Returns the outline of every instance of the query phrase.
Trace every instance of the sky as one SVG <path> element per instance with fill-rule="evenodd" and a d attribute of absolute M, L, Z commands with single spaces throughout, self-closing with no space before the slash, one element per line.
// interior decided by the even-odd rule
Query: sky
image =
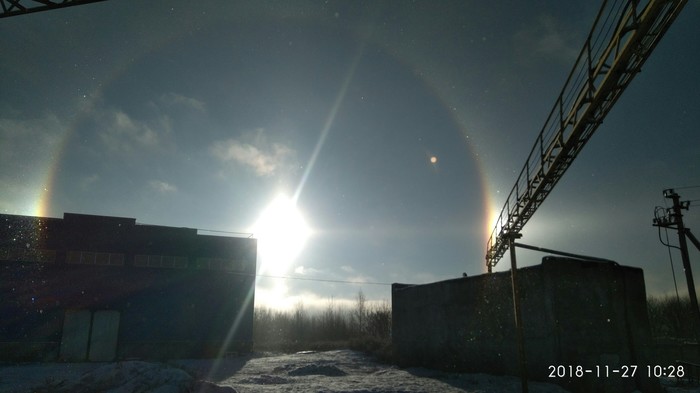
<path fill-rule="evenodd" d="M 112 0 L 104 2 L 0 19 L 0 213 L 60 217 L 66 212 L 132 217 L 140 223 L 195 228 L 226 236 L 253 236 L 259 239 L 256 305 L 276 308 L 311 307 L 352 302 L 360 289 L 370 301 L 390 301 L 390 283 L 426 283 L 485 272 L 486 242 L 501 209 L 594 21 L 600 2 L 354 1 L 240 2 L 163 0 L 144 2 Z M 693 200 L 683 220 L 700 237 L 700 55 L 694 43 L 700 42 L 700 3 L 690 1 L 561 181 L 522 231 L 521 243 L 604 258 L 644 269 L 648 295 L 676 295 L 669 253 L 652 224 L 655 206 L 670 207 L 661 191 L 676 187 L 683 200 Z M 544 254 L 518 248 L 518 266 L 538 265 Z M 687 292 L 678 251 L 671 250 L 679 291 Z M 690 249 L 697 284 L 700 280 L 700 252 Z M 508 270 L 511 264 L 506 256 L 493 270 Z M 677 244 L 676 232 L 669 232 L 671 243 Z"/>

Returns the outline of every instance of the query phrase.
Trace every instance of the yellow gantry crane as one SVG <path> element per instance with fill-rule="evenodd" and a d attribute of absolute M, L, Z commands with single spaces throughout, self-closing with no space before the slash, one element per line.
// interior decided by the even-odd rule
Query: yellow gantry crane
<path fill-rule="evenodd" d="M 510 248 L 512 294 L 513 300 L 519 368 L 523 393 L 528 391 L 526 360 L 517 277 L 516 246 L 550 252 L 554 251 L 516 243 L 522 229 L 559 181 L 637 73 L 687 2 L 686 0 L 615 0 L 604 1 L 578 57 L 537 138 L 517 179 L 506 200 L 487 243 L 486 264 L 489 274 L 506 252 Z M 554 252 L 559 254 L 575 256 L 567 253 Z"/>
<path fill-rule="evenodd" d="M 662 37 L 687 2 L 686 0 L 619 0 L 604 2 L 580 53 L 544 125 L 538 135 L 525 163 L 498 217 L 494 228 L 487 243 L 486 264 L 488 272 L 497 264 L 511 244 L 569 167 L 628 85 L 640 69 Z"/>

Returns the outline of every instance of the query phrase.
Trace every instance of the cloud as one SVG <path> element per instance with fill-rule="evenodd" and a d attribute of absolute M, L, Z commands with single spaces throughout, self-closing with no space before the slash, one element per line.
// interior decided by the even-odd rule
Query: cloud
<path fill-rule="evenodd" d="M 336 278 L 343 281 L 348 281 L 356 283 L 364 283 L 378 281 L 373 277 L 369 276 L 357 271 L 356 269 L 352 267 L 347 265 L 340 266 L 341 273 Z"/>
<path fill-rule="evenodd" d="M 83 177 L 80 181 L 80 187 L 83 191 L 87 191 L 91 189 L 93 185 L 100 181 L 100 176 L 97 174 L 92 174 L 92 175 L 85 177 Z"/>
<path fill-rule="evenodd" d="M 159 116 L 148 122 L 145 122 L 134 119 L 126 113 L 120 110 L 105 110 L 97 115 L 98 126 L 101 130 L 99 137 L 104 146 L 112 153 L 123 154 L 133 154 L 142 150 L 151 150 L 161 148 L 170 144 L 171 122 L 167 116 Z"/>
<path fill-rule="evenodd" d="M 212 155 L 223 162 L 234 162 L 252 169 L 257 176 L 271 176 L 275 174 L 283 167 L 287 166 L 294 155 L 294 151 L 290 148 L 282 144 L 277 143 L 269 144 L 263 134 L 264 130 L 258 129 L 254 140 L 250 142 L 246 142 L 233 138 L 216 142 L 212 145 L 211 150 Z"/>
<path fill-rule="evenodd" d="M 317 275 L 323 271 L 313 268 L 301 265 L 299 266 L 298 266 L 294 269 L 294 273 L 300 275 L 305 275 L 310 276 Z"/>
<path fill-rule="evenodd" d="M 565 63 L 572 63 L 576 58 L 580 50 L 580 41 L 571 32 L 564 29 L 556 19 L 550 15 L 541 15 L 536 21 L 516 33 L 514 39 L 520 57 L 531 61 L 535 59 L 557 59 Z"/>
<path fill-rule="evenodd" d="M 177 191 L 177 187 L 171 184 L 164 181 L 158 180 L 153 180 L 149 181 L 149 186 L 153 189 L 161 193 L 170 193 L 175 192 Z"/>
<path fill-rule="evenodd" d="M 160 102 L 167 106 L 175 106 L 179 107 L 190 108 L 200 112 L 206 112 L 206 107 L 204 102 L 191 97 L 187 97 L 183 95 L 175 93 L 167 93 L 160 96 Z"/>

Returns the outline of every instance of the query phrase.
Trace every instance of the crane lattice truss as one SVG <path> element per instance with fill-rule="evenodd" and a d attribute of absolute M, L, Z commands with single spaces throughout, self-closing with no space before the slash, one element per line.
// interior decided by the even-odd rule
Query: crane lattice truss
<path fill-rule="evenodd" d="M 548 195 L 601 123 L 603 119 L 644 63 L 685 4 L 686 0 L 623 0 L 604 2 L 599 12 L 589 35 L 566 82 L 534 144 L 513 188 L 508 197 L 487 243 L 486 263 L 489 273 L 508 249 L 508 236 L 517 235 Z"/>
<path fill-rule="evenodd" d="M 103 1 L 106 0 L 0 0 L 0 5 L 2 9 L 0 14 L 0 18 L 25 14 L 35 12 L 72 6 Z"/>

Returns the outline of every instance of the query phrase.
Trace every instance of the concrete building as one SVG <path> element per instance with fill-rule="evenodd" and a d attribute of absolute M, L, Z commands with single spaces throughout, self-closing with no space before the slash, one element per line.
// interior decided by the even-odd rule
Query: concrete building
<path fill-rule="evenodd" d="M 584 392 L 609 392 L 654 391 L 658 386 L 657 380 L 647 377 L 647 365 L 654 365 L 646 304 L 643 270 L 611 263 L 593 262 L 546 256 L 541 265 L 518 269 L 528 379 L 558 384 L 570 390 Z M 419 365 L 459 371 L 519 375 L 519 369 L 510 272 L 502 272 L 420 285 L 393 284 L 392 289 L 393 327 L 392 336 L 395 355 L 406 365 Z"/>
<path fill-rule="evenodd" d="M 63 219 L 8 215 L 0 215 L 0 360 L 21 360 L 108 361 L 114 359 L 208 357 L 228 351 L 249 349 L 252 343 L 253 308 L 257 245 L 256 239 L 201 235 L 194 229 L 135 224 L 135 219 L 65 213 Z"/>

